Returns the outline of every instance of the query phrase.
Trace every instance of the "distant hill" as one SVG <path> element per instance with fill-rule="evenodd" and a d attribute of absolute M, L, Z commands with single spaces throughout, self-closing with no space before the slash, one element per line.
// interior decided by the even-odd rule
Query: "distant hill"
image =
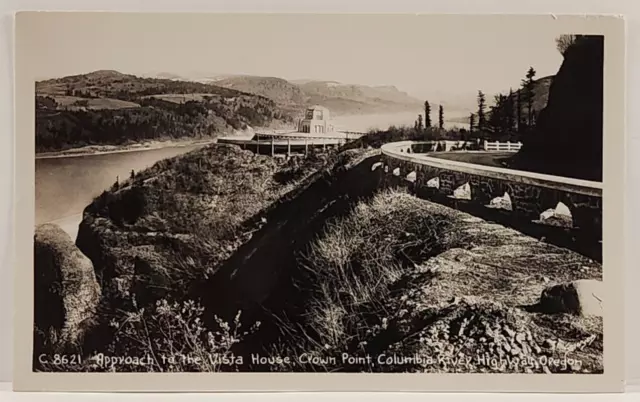
<path fill-rule="evenodd" d="M 294 115 L 269 98 L 232 89 L 204 83 L 183 81 L 178 79 L 143 78 L 110 70 L 102 70 L 89 73 L 36 82 L 36 152 L 57 151 L 91 145 L 118 145 L 150 140 L 185 138 L 205 138 L 253 127 L 285 127 L 294 123 Z"/>
<path fill-rule="evenodd" d="M 36 95 L 59 95 L 78 96 L 86 98 L 97 97 L 110 97 L 118 99 L 127 100 L 141 96 L 168 93 L 205 93 L 227 97 L 243 95 L 242 92 L 203 83 L 164 78 L 144 78 L 111 70 L 100 70 L 86 74 L 76 75 L 36 82 Z"/>
<path fill-rule="evenodd" d="M 327 107 L 336 115 L 362 114 L 384 112 L 388 113 L 393 112 L 413 111 L 422 107 L 422 101 L 414 98 L 392 86 L 372 86 L 345 84 L 333 81 L 316 81 L 310 80 L 288 81 L 280 78 L 251 76 L 227 76 L 213 83 L 226 88 L 234 89 L 267 97 L 281 105 L 301 110 L 310 105 L 317 104 Z"/>
<path fill-rule="evenodd" d="M 244 92 L 260 95 L 271 99 L 278 103 L 288 105 L 301 105 L 306 102 L 307 97 L 300 87 L 284 79 L 275 77 L 241 76 L 235 76 L 222 79 L 214 82 L 217 86 L 234 89 Z"/>
<path fill-rule="evenodd" d="M 300 85 L 301 88 L 309 98 L 309 103 L 322 105 L 334 110 L 338 114 L 352 114 L 380 112 L 411 111 L 422 108 L 423 101 L 414 98 L 392 86 L 372 86 L 345 84 L 332 81 L 311 81 Z"/>
<path fill-rule="evenodd" d="M 540 113 L 540 111 L 546 107 L 549 97 L 549 92 L 551 84 L 555 76 L 547 76 L 537 79 L 534 83 L 533 110 L 536 115 Z M 523 113 L 525 113 L 525 107 L 523 104 Z M 521 89 L 516 92 L 520 93 Z"/>

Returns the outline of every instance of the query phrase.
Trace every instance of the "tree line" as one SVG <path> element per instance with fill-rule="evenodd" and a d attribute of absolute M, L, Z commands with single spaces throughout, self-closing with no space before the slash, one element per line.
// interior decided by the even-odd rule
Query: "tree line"
<path fill-rule="evenodd" d="M 418 115 L 418 119 L 414 123 L 414 129 L 419 130 L 428 129 L 432 128 L 432 124 L 430 115 L 431 113 L 431 108 L 429 102 L 425 100 L 424 107 L 425 112 L 424 115 L 425 117 L 423 122 L 423 115 L 421 114 Z M 439 105 L 438 116 L 438 129 L 443 130 L 444 128 L 444 109 L 442 105 Z"/>
<path fill-rule="evenodd" d="M 468 138 L 477 138 L 499 140 L 517 140 L 521 134 L 531 131 L 535 127 L 537 115 L 535 104 L 536 72 L 534 68 L 530 66 L 521 82 L 520 88 L 515 91 L 511 89 L 506 93 L 500 93 L 494 96 L 494 104 L 488 107 L 486 95 L 482 90 L 478 91 L 476 112 L 469 115 L 469 130 L 460 130 L 460 133 Z M 444 108 L 440 104 L 438 108 L 438 120 L 437 125 L 433 125 L 431 118 L 431 106 L 429 101 L 424 101 L 424 114 L 419 114 L 414 123 L 414 131 L 423 132 L 432 137 L 446 137 L 444 126 Z"/>
<path fill-rule="evenodd" d="M 50 152 L 91 145 L 119 145 L 141 141 L 186 138 L 204 138 L 220 134 L 231 129 L 241 130 L 249 126 L 255 127 L 268 125 L 273 120 L 288 120 L 279 111 L 273 109 L 272 105 L 257 98 L 237 98 L 232 102 L 220 100 L 225 98 L 212 97 L 201 101 L 188 101 L 181 104 L 154 98 L 137 99 L 140 106 L 116 109 L 90 109 L 78 104 L 71 108 L 61 108 L 53 98 L 48 96 L 36 96 L 36 152 Z"/>
<path fill-rule="evenodd" d="M 508 93 L 499 93 L 494 96 L 494 103 L 491 107 L 487 107 L 486 95 L 482 90 L 478 90 L 477 101 L 477 111 L 469 116 L 470 132 L 478 132 L 481 137 L 492 139 L 500 139 L 501 137 L 518 138 L 520 134 L 525 133 L 535 128 L 537 113 L 534 105 L 536 81 L 536 70 L 531 66 L 527 71 L 519 89 L 515 91 L 511 88 Z"/>

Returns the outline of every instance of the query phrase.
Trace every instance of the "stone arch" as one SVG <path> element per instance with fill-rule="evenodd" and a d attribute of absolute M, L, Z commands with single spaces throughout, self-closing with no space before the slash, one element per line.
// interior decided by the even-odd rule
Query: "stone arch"
<path fill-rule="evenodd" d="M 440 187 L 440 181 L 439 176 L 435 176 L 427 181 L 426 186 L 429 188 L 434 188 L 439 189 Z"/>
<path fill-rule="evenodd" d="M 576 227 L 574 215 L 576 207 L 568 195 L 557 193 L 557 196 L 552 199 L 548 199 L 540 204 L 542 210 L 539 215 L 539 222 L 544 224 L 565 227 Z"/>
<path fill-rule="evenodd" d="M 505 191 L 503 195 L 496 197 L 492 199 L 487 207 L 496 209 L 500 209 L 510 211 L 514 211 L 512 198 L 508 191 Z"/>
<path fill-rule="evenodd" d="M 568 216 L 572 216 L 572 214 L 570 208 L 565 204 L 561 201 L 559 201 L 556 206 L 555 208 L 555 212 L 558 214 Z"/>
<path fill-rule="evenodd" d="M 469 182 L 466 182 L 455 189 L 453 192 L 452 198 L 459 199 L 463 199 L 470 200 L 472 199 L 472 195 L 471 186 Z"/>

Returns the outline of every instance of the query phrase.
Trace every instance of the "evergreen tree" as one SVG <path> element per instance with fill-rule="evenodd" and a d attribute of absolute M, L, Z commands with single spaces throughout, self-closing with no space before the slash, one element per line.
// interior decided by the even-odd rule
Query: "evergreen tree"
<path fill-rule="evenodd" d="M 425 101 L 424 105 L 425 115 L 424 124 L 425 128 L 427 128 L 431 127 L 431 120 L 430 116 L 431 110 L 430 105 L 428 101 Z"/>
<path fill-rule="evenodd" d="M 441 104 L 439 107 L 439 128 L 442 129 L 444 128 L 444 116 L 443 107 Z"/>
<path fill-rule="evenodd" d="M 504 95 L 500 94 L 495 96 L 495 105 L 491 107 L 488 120 L 487 125 L 488 130 L 495 134 L 503 133 L 505 127 L 504 118 L 505 103 L 504 99 L 505 99 Z"/>
<path fill-rule="evenodd" d="M 517 133 L 522 131 L 522 107 L 521 96 L 522 92 L 521 90 L 516 93 L 516 128 Z"/>
<path fill-rule="evenodd" d="M 512 132 L 515 130 L 515 113 L 514 98 L 514 94 L 512 89 L 510 89 L 509 93 L 505 107 L 506 107 L 507 123 L 507 131 Z"/>
<path fill-rule="evenodd" d="M 421 114 L 418 115 L 417 125 L 417 129 L 418 131 L 422 131 L 423 127 L 423 118 Z"/>
<path fill-rule="evenodd" d="M 473 132 L 474 131 L 475 121 L 475 116 L 472 112 L 469 117 L 469 132 Z"/>
<path fill-rule="evenodd" d="M 482 91 L 478 91 L 478 95 L 477 99 L 478 105 L 478 110 L 477 114 L 478 118 L 478 130 L 481 131 L 485 129 L 485 112 L 486 104 L 485 95 Z"/>
<path fill-rule="evenodd" d="M 533 127 L 533 107 L 535 78 L 536 72 L 531 66 L 525 75 L 525 79 L 522 80 L 522 88 L 521 92 L 524 97 L 527 109 L 527 115 L 526 122 L 528 127 Z"/>

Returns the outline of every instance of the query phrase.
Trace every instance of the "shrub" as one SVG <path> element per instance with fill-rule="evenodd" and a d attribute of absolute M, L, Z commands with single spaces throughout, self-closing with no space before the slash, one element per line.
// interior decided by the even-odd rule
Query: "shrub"
<path fill-rule="evenodd" d="M 320 357 L 337 356 L 344 352 L 353 355 L 370 351 L 372 340 L 386 337 L 394 318 L 400 314 L 390 301 L 400 282 L 407 279 L 406 275 L 417 264 L 457 243 L 456 235 L 450 231 L 452 222 L 443 216 L 436 215 L 426 210 L 423 202 L 402 192 L 394 191 L 384 191 L 368 203 L 360 202 L 349 216 L 330 222 L 323 235 L 314 242 L 299 261 L 305 271 L 298 284 L 306 293 L 303 330 L 290 329 L 291 336 L 299 338 L 289 343 L 300 345 L 300 350 Z M 377 340 L 379 347 L 384 348 L 384 341 Z"/>
<path fill-rule="evenodd" d="M 260 326 L 260 322 L 256 322 L 248 329 L 243 328 L 240 321 L 241 315 L 240 310 L 230 324 L 214 316 L 217 329 L 211 331 L 204 327 L 203 320 L 204 308 L 190 300 L 180 303 L 176 302 L 170 303 L 165 298 L 156 302 L 155 306 L 123 312 L 121 316 L 113 317 L 109 325 L 114 333 L 112 342 L 106 347 L 104 352 L 95 353 L 80 364 L 76 361 L 65 364 L 45 364 L 35 368 L 39 371 L 55 371 L 74 372 L 87 371 L 102 372 L 106 371 L 119 372 L 203 372 L 236 371 L 243 361 L 231 351 L 243 338 L 256 332 Z"/>

